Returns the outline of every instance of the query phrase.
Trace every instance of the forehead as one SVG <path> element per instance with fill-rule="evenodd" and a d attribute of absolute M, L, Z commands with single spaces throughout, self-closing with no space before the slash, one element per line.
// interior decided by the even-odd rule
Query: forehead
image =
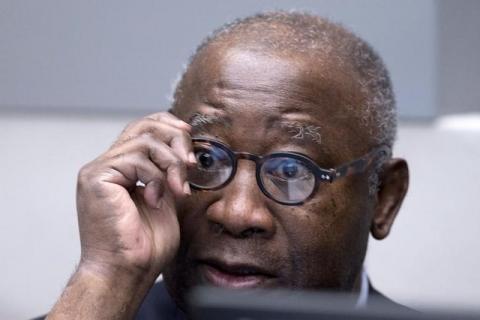
<path fill-rule="evenodd" d="M 200 101 L 204 110 L 210 112 L 212 108 L 220 113 L 234 111 L 239 115 L 250 115 L 250 122 L 253 117 L 258 125 L 270 124 L 274 121 L 289 120 L 303 122 L 321 128 L 322 143 L 336 143 L 340 140 L 351 145 L 358 145 L 358 140 L 367 141 L 359 129 L 358 122 L 352 111 L 355 106 L 361 104 L 364 98 L 356 83 L 353 71 L 335 59 L 322 58 L 290 53 L 278 54 L 266 51 L 262 51 L 229 46 L 211 46 L 195 60 L 186 77 L 185 95 L 194 100 L 186 103 L 191 107 Z"/>
<path fill-rule="evenodd" d="M 351 99 L 357 94 L 356 77 L 353 70 L 349 67 L 347 63 L 337 56 L 325 57 L 285 51 L 277 52 L 260 48 L 245 48 L 232 45 L 210 45 L 193 63 L 190 74 L 197 85 L 196 89 L 207 95 L 213 90 L 221 89 L 225 92 L 229 89 L 238 91 L 247 90 L 252 93 L 265 94 L 273 93 L 278 96 L 301 100 L 303 99 L 320 107 L 315 111 L 320 112 L 328 107 L 335 98 Z"/>

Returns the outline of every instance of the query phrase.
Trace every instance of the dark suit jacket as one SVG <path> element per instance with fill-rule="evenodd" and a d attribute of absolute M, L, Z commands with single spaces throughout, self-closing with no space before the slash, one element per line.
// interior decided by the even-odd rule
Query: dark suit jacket
<path fill-rule="evenodd" d="M 412 313 L 420 313 L 417 311 L 400 304 L 395 302 L 392 300 L 388 298 L 378 291 L 369 283 L 369 300 L 367 300 L 367 308 L 373 299 L 387 307 L 392 310 L 401 312 Z"/>
<path fill-rule="evenodd" d="M 155 319 L 164 320 L 181 320 L 186 319 L 184 313 L 178 309 L 167 292 L 167 291 L 163 283 L 157 283 L 151 290 L 144 301 L 137 315 L 136 320 L 151 320 Z M 369 283 L 369 298 L 367 301 L 367 309 L 369 306 L 369 302 L 373 302 L 381 304 L 383 308 L 404 313 L 417 312 L 413 310 L 394 302 L 379 292 Z"/>

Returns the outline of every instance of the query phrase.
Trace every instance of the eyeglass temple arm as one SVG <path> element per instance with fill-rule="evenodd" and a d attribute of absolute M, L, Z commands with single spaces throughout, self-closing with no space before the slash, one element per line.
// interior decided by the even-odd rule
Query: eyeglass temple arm
<path fill-rule="evenodd" d="M 363 157 L 352 161 L 346 164 L 331 170 L 333 177 L 331 180 L 332 181 L 338 178 L 350 175 L 361 173 L 363 172 L 378 160 L 386 158 L 390 154 L 390 149 L 386 146 L 382 146 L 375 149 Z"/>

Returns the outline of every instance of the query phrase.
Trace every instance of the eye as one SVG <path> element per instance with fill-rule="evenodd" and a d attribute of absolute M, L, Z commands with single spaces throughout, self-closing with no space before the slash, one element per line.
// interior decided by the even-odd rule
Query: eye
<path fill-rule="evenodd" d="M 297 164 L 295 163 L 289 162 L 287 163 L 286 163 L 281 166 L 282 174 L 287 178 L 295 178 L 297 175 L 299 171 L 299 168 Z"/>
<path fill-rule="evenodd" d="M 265 165 L 266 165 L 265 172 L 270 176 L 277 179 L 288 181 L 310 179 L 313 175 L 310 169 L 303 162 L 296 159 L 290 158 L 281 158 L 275 159 L 275 158 L 268 161 Z"/>
<path fill-rule="evenodd" d="M 203 148 L 195 150 L 195 154 L 197 161 L 197 169 L 205 171 L 212 171 L 223 170 L 227 167 L 230 167 L 230 163 L 231 163 L 230 159 L 226 153 L 222 150 L 217 148 Z"/>
<path fill-rule="evenodd" d="M 214 160 L 211 154 L 206 152 L 201 152 L 197 153 L 197 160 L 201 167 L 207 169 L 211 167 L 214 163 Z"/>

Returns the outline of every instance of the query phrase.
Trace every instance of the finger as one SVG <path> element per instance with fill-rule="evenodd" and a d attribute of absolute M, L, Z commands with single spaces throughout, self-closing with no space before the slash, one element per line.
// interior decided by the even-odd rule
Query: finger
<path fill-rule="evenodd" d="M 193 151 L 192 140 L 190 135 L 184 131 L 180 131 L 177 135 L 173 136 L 169 144 L 173 151 L 178 155 L 184 160 L 186 164 L 191 165 L 196 164 L 196 158 Z"/>
<path fill-rule="evenodd" d="M 138 180 L 147 185 L 152 182 L 155 181 L 161 184 L 165 179 L 165 174 L 158 168 L 156 164 L 147 157 L 141 152 L 122 153 L 115 156 L 104 163 L 103 166 L 109 168 L 109 174 L 104 174 L 103 180 L 109 182 L 117 184 L 129 189 L 136 187 Z M 99 171 L 104 171 L 106 170 L 99 169 Z"/>
<path fill-rule="evenodd" d="M 167 123 L 153 120 L 151 119 L 143 119 L 131 125 L 121 134 L 117 141 L 113 146 L 114 147 L 118 146 L 139 136 L 146 134 L 148 134 L 165 143 L 171 146 L 174 151 L 187 163 L 193 163 L 194 158 L 192 150 L 191 137 L 187 131 L 174 127 Z"/>
<path fill-rule="evenodd" d="M 172 126 L 168 123 L 148 119 L 139 124 L 139 126 L 135 133 L 139 135 L 144 133 L 150 134 L 157 139 L 163 142 L 172 147 L 173 150 L 187 163 L 191 163 L 194 158 L 190 134 L 184 130 Z"/>
<path fill-rule="evenodd" d="M 147 205 L 152 208 L 157 209 L 159 208 L 159 204 L 162 197 L 164 193 L 164 184 L 156 180 L 153 180 L 146 184 L 146 187 L 144 188 L 143 197 L 144 198 Z"/>
<path fill-rule="evenodd" d="M 161 186 L 166 184 L 165 174 L 150 160 L 142 153 L 124 154 L 109 159 L 99 158 L 95 161 L 85 166 L 79 171 L 77 188 L 81 191 L 93 193 L 98 198 L 108 198 L 116 202 L 118 197 L 122 197 L 124 191 L 128 193 L 135 189 L 139 180 L 148 185 L 151 181 L 157 181 Z M 152 205 L 159 202 L 155 197 L 150 197 L 148 203 Z"/>
<path fill-rule="evenodd" d="M 152 209 L 155 211 L 159 209 L 161 205 L 161 198 L 157 199 L 159 200 L 154 199 L 153 194 L 148 195 L 149 191 L 148 190 L 148 184 L 147 187 L 136 187 L 131 194 L 132 199 L 136 204 L 140 214 L 141 218 L 144 219 L 150 223 L 151 216 L 149 214 L 152 210 L 143 210 L 143 207 L 148 207 L 146 208 Z"/>
<path fill-rule="evenodd" d="M 187 183 L 186 182 L 186 166 L 184 161 L 166 144 L 155 139 L 150 135 L 143 135 L 133 139 L 114 149 L 104 156 L 109 157 L 117 157 L 122 154 L 125 154 L 141 152 L 145 160 L 149 159 L 160 169 L 166 174 L 167 183 L 171 189 L 176 195 L 183 196 L 186 194 L 191 194 Z"/>
<path fill-rule="evenodd" d="M 137 182 L 140 181 L 145 185 L 143 195 L 146 204 L 151 208 L 158 209 L 160 202 L 165 191 L 165 184 L 169 183 L 170 187 L 177 188 L 177 195 L 183 196 L 191 193 L 190 190 L 185 190 L 184 183 L 178 182 L 177 181 L 184 178 L 175 171 L 171 171 L 170 178 L 165 181 L 165 175 L 157 166 L 145 153 L 137 152 L 138 153 L 123 154 L 117 155 L 109 162 L 105 164 L 114 171 L 112 174 L 104 179 L 104 181 L 114 183 L 122 186 L 129 190 L 137 188 Z M 182 188 L 178 185 L 182 184 Z"/>
<path fill-rule="evenodd" d="M 166 172 L 167 180 L 170 189 L 178 196 L 190 195 L 191 193 L 187 178 L 186 164 L 170 147 L 162 143 L 153 143 L 154 147 L 150 147 L 148 151 L 150 159 L 160 168 Z"/>

